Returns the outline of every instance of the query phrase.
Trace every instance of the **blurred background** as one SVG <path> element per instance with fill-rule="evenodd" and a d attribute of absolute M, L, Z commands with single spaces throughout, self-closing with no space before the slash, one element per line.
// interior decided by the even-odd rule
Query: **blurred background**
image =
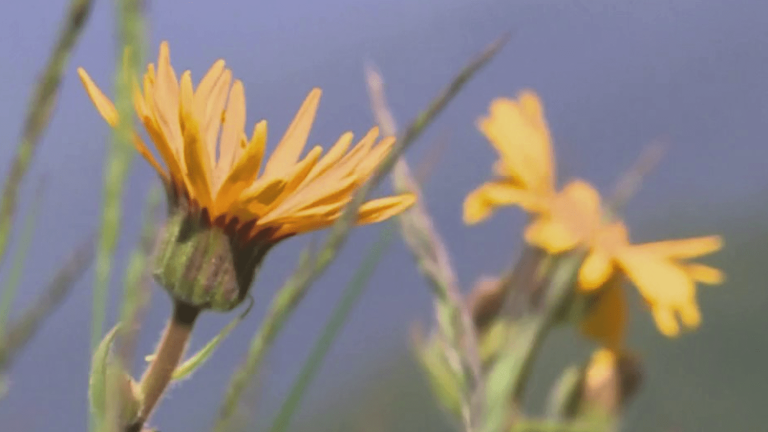
<path fill-rule="evenodd" d="M 632 311 L 630 344 L 644 358 L 644 386 L 625 417 L 625 431 L 692 431 L 759 430 L 764 429 L 768 355 L 766 340 L 768 294 L 764 279 L 768 229 L 768 3 L 744 0 L 535 0 L 450 0 L 204 1 L 182 2 L 148 1 L 149 57 L 156 58 L 159 41 L 168 39 L 175 70 L 191 69 L 196 80 L 220 57 L 245 84 L 249 123 L 268 118 L 273 146 L 309 90 L 316 85 L 325 91 L 310 141 L 327 145 L 348 129 L 360 135 L 372 125 L 363 72 L 365 61 L 376 63 L 384 77 L 391 106 L 401 126 L 418 113 L 474 54 L 506 31 L 514 36 L 498 57 L 473 80 L 407 156 L 414 165 L 441 145 L 445 146 L 425 188 L 427 205 L 446 240 L 465 290 L 481 275 L 499 273 L 518 253 L 522 214 L 513 209 L 499 211 L 488 224 L 463 227 L 460 210 L 464 196 L 488 177 L 495 154 L 473 125 L 492 99 L 532 87 L 542 97 L 555 141 L 561 181 L 579 175 L 608 191 L 649 142 L 662 138 L 668 151 L 628 207 L 626 217 L 635 241 L 722 233 L 727 247 L 710 262 L 726 270 L 729 283 L 699 290 L 705 322 L 699 331 L 669 341 L 656 332 L 649 315 L 638 306 Z M 411 328 L 431 325 L 432 309 L 429 291 L 400 242 L 387 255 L 313 385 L 295 427 L 296 431 L 444 431 L 450 426 L 434 404 L 409 349 Z M 32 300 L 73 247 L 96 229 L 100 215 L 102 164 L 111 133 L 90 102 L 74 72 L 81 65 L 111 95 L 115 42 L 113 2 L 99 1 L 67 71 L 55 116 L 25 185 L 21 219 L 40 178 L 47 181 L 43 209 L 17 303 L 20 310 Z M 3 429 L 17 431 L 86 430 L 92 270 L 12 366 L 10 395 L 0 405 Z M 200 371 L 169 394 L 153 421 L 165 430 L 203 431 L 209 428 L 232 370 L 239 363 L 272 295 L 294 267 L 306 238 L 290 240 L 270 254 L 253 290 L 257 307 Z M 259 426 L 269 423 L 342 290 L 381 227 L 366 227 L 356 231 L 341 256 L 310 292 L 279 339 L 243 410 Z M 4 2 L 0 18 L 0 160 L 7 161 L 14 152 L 29 95 L 49 53 L 66 6 L 65 1 Z M 108 325 L 114 324 L 124 262 L 137 240 L 145 194 L 156 179 L 149 165 L 136 158 L 125 196 L 124 230 L 119 244 Z M 534 413 L 562 366 L 587 358 L 591 347 L 571 330 L 556 333 L 548 343 L 532 384 L 531 408 Z M 141 333 L 140 354 L 150 354 L 171 304 L 157 287 Z M 193 348 L 203 345 L 232 317 L 206 313 L 193 340 Z"/>

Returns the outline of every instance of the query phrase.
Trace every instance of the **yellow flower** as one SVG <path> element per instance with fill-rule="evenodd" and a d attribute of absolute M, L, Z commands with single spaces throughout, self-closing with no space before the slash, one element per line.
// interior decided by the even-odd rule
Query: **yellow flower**
<path fill-rule="evenodd" d="M 601 289 L 596 302 L 582 327 L 585 333 L 596 338 L 609 347 L 615 348 L 622 343 L 625 323 L 626 301 L 619 285 L 621 280 L 614 277 L 618 274 L 625 276 L 635 285 L 650 308 L 658 329 L 669 337 L 679 335 L 678 318 L 686 327 L 696 328 L 701 320 L 695 289 L 696 282 L 719 285 L 724 277 L 718 269 L 685 261 L 717 251 L 722 247 L 721 237 L 713 236 L 639 244 L 631 244 L 625 224 L 620 221 L 605 221 L 602 215 L 600 197 L 596 190 L 586 183 L 576 180 L 557 194 L 550 209 L 531 222 L 525 232 L 526 241 L 554 254 L 580 247 L 588 250 L 588 254 L 579 271 L 578 287 L 585 292 Z"/>
<path fill-rule="evenodd" d="M 493 145 L 499 155 L 499 160 L 494 167 L 494 171 L 498 178 L 483 185 L 468 195 L 464 204 L 464 221 L 468 224 L 474 224 L 486 220 L 497 206 L 518 205 L 529 210 L 540 209 L 543 200 L 548 200 L 555 192 L 554 160 L 549 131 L 544 117 L 542 104 L 536 94 L 531 91 L 522 91 L 517 100 L 502 98 L 494 100 L 490 107 L 490 115 L 479 120 L 478 127 Z"/>
<path fill-rule="evenodd" d="M 599 193 L 591 184 L 579 179 L 571 181 L 560 190 L 555 189 L 555 166 L 550 137 L 540 101 L 534 93 L 525 90 L 517 100 L 499 99 L 492 102 L 489 117 L 481 119 L 479 127 L 498 151 L 500 158 L 495 170 L 500 178 L 481 186 L 467 197 L 464 208 L 464 220 L 468 223 L 475 223 L 487 218 L 495 207 L 503 205 L 518 205 L 529 212 L 533 218 L 526 228 L 524 235 L 526 242 L 541 248 L 553 255 L 579 248 L 587 250 L 588 255 L 580 270 L 578 281 L 581 290 L 588 292 L 601 288 L 589 315 L 582 324 L 582 330 L 612 349 L 622 345 L 626 318 L 626 301 L 620 287 L 623 275 L 635 284 L 650 308 L 657 326 L 664 335 L 675 336 L 680 332 L 678 319 L 687 327 L 697 327 L 701 319 L 696 297 L 695 282 L 718 284 L 724 279 L 722 273 L 715 268 L 683 261 L 717 251 L 723 246 L 720 237 L 712 236 L 635 245 L 631 243 L 623 221 L 606 221 Z"/>
<path fill-rule="evenodd" d="M 379 138 L 378 128 L 373 128 L 353 147 L 353 133 L 344 133 L 323 157 L 321 146 L 315 146 L 301 158 L 314 119 L 321 94 L 320 88 L 311 91 L 269 158 L 265 158 L 267 123 L 263 120 L 255 124 L 250 138 L 245 134 L 246 106 L 243 83 L 235 79 L 223 60 L 216 61 L 195 87 L 190 70 L 177 76 L 171 64 L 168 43 L 162 42 L 156 66 L 149 64 L 141 85 L 136 82 L 133 98 L 135 111 L 164 164 L 160 164 L 138 133 L 133 138 L 135 147 L 156 170 L 168 190 L 172 209 L 196 217 L 196 223 L 221 230 L 240 245 L 255 241 L 263 245 L 272 245 L 290 236 L 327 227 L 336 220 L 357 189 L 369 178 L 376 167 L 389 153 L 395 141 L 393 137 Z M 403 211 L 415 201 L 414 195 L 405 194 L 367 201 L 358 212 L 358 225 L 379 222 Z M 81 67 L 78 72 L 88 94 L 101 115 L 113 128 L 121 121 L 114 106 Z"/>
<path fill-rule="evenodd" d="M 179 80 L 170 62 L 168 43 L 162 42 L 156 67 L 150 63 L 143 79 L 143 92 L 136 86 L 134 97 L 135 110 L 167 168 L 162 168 L 138 134 L 133 138 L 136 148 L 156 170 L 178 199 L 184 199 L 205 212 L 213 223 L 220 226 L 248 227 L 248 235 L 254 237 L 259 231 L 272 230 L 271 240 L 325 227 L 332 223 L 353 194 L 390 150 L 395 141 L 392 136 L 378 140 L 378 128 L 373 128 L 353 147 L 351 133 L 344 133 L 322 158 L 322 147 L 316 146 L 301 158 L 321 96 L 320 88 L 311 91 L 260 173 L 267 137 L 267 121 L 257 122 L 249 139 L 245 134 L 246 106 L 242 81 L 233 79 L 223 60 L 216 61 L 195 88 L 190 71 L 184 71 Z M 359 224 L 378 222 L 397 214 L 415 202 L 411 194 L 368 201 L 359 211 Z M 111 126 L 117 126 L 119 119 L 113 105 L 81 67 L 78 72 L 90 97 L 100 113 Z"/>

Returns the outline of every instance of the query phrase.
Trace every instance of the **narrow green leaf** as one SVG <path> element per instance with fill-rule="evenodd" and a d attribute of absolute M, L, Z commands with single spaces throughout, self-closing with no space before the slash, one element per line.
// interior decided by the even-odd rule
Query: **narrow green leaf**
<path fill-rule="evenodd" d="M 191 374 L 206 362 L 213 353 L 223 339 L 227 337 L 232 330 L 243 320 L 251 309 L 252 302 L 243 313 L 239 315 L 225 327 L 221 331 L 221 332 L 212 339 L 202 348 L 190 358 L 177 367 L 172 376 L 172 381 L 182 380 Z"/>
<path fill-rule="evenodd" d="M 106 417 L 107 404 L 106 403 L 109 355 L 120 325 L 118 324 L 110 330 L 97 346 L 92 358 L 89 380 L 89 398 L 91 410 L 93 417 L 96 422 L 96 431 L 103 424 Z"/>
<path fill-rule="evenodd" d="M 551 277 L 545 289 L 546 297 L 543 310 L 539 313 L 521 319 L 516 326 L 516 331 L 512 334 L 498 359 L 491 367 L 486 377 L 485 412 L 480 432 L 502 432 L 508 417 L 508 410 L 511 400 L 519 394 L 526 382 L 533 362 L 557 314 L 561 311 L 571 292 L 576 275 L 584 257 L 584 253 L 578 251 L 563 256 L 553 268 Z"/>

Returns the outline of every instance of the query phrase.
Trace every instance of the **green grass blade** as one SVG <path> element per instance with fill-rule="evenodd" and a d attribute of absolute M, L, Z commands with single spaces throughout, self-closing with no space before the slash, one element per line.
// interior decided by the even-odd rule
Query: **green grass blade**
<path fill-rule="evenodd" d="M 108 289 L 114 253 L 119 235 L 122 215 L 122 194 L 134 154 L 132 146 L 133 121 L 121 121 L 115 131 L 113 137 L 113 145 L 109 147 L 104 174 L 103 206 L 96 259 L 94 290 L 92 307 L 91 346 L 93 351 L 100 341 L 105 319 L 108 296 Z M 140 9 L 140 2 L 136 0 L 123 0 L 118 3 L 118 26 L 120 30 L 117 58 L 116 96 L 115 105 L 121 119 L 133 119 L 132 94 L 133 77 L 138 76 L 142 59 L 142 32 L 143 27 Z"/>
<path fill-rule="evenodd" d="M 29 250 L 35 231 L 35 225 L 40 209 L 43 193 L 39 189 L 25 222 L 17 250 L 6 282 L 2 288 L 3 292 L 0 296 L 0 344 L 5 339 L 6 327 L 9 320 L 10 312 L 17 293 L 25 265 Z"/>
<path fill-rule="evenodd" d="M 289 394 L 282 405 L 270 430 L 272 432 L 286 432 L 294 415 L 299 407 L 302 399 L 308 387 L 316 375 L 324 359 L 333 343 L 346 322 L 350 313 L 363 293 L 379 262 L 394 238 L 394 224 L 390 222 L 385 226 L 376 242 L 368 252 L 363 262 L 358 268 L 352 279 L 343 292 L 342 297 L 325 326 L 320 337 L 316 342 L 309 356 L 305 362 L 291 389 Z"/>
<path fill-rule="evenodd" d="M 436 118 L 476 72 L 489 62 L 506 42 L 507 37 L 503 37 L 495 42 L 459 73 L 456 77 L 409 126 L 395 144 L 393 149 L 377 168 L 369 179 L 356 193 L 332 227 L 328 237 L 318 253 L 311 255 L 304 265 L 300 266 L 276 295 L 261 327 L 253 339 L 245 361 L 234 374 L 220 409 L 218 419 L 215 426 L 215 431 L 225 431 L 231 418 L 235 412 L 238 402 L 250 379 L 259 369 L 267 349 L 313 281 L 322 274 L 343 245 L 355 223 L 357 211 L 371 190 L 376 187 L 392 168 L 402 153 L 416 141 L 432 121 Z"/>
<path fill-rule="evenodd" d="M 20 185 L 28 170 L 43 133 L 48 126 L 56 101 L 63 74 L 67 66 L 72 51 L 86 23 L 92 7 L 92 0 L 72 0 L 55 46 L 35 89 L 25 118 L 21 138 L 0 198 L 0 264 L 2 264 L 6 254 L 9 237 L 15 216 Z"/>
<path fill-rule="evenodd" d="M 141 312 L 147 303 L 151 294 L 151 283 L 147 264 L 154 245 L 155 234 L 158 227 L 157 212 L 162 200 L 162 191 L 157 187 L 153 187 L 148 194 L 144 210 L 141 234 L 139 243 L 132 252 L 125 270 L 123 281 L 123 291 L 120 318 L 121 326 L 118 336 L 119 340 L 117 349 L 119 353 L 118 361 L 122 366 L 131 364 L 134 352 L 136 335 L 138 329 Z"/>

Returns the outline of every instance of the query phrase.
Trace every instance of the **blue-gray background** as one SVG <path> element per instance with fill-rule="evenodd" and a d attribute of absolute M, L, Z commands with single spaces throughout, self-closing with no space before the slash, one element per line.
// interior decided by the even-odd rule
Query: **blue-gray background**
<path fill-rule="evenodd" d="M 376 62 L 387 81 L 390 104 L 402 124 L 417 113 L 473 54 L 504 32 L 514 30 L 514 38 L 493 63 L 472 81 L 409 155 L 416 162 L 436 140 L 449 139 L 427 187 L 427 203 L 452 252 L 462 284 L 468 287 L 478 275 L 499 272 L 515 253 L 522 219 L 517 211 L 507 209 L 482 226 L 468 228 L 461 225 L 461 203 L 466 193 L 488 177 L 494 154 L 473 124 L 492 98 L 530 87 L 541 93 L 555 140 L 561 178 L 581 175 L 607 190 L 650 140 L 662 137 L 670 144 L 664 159 L 629 206 L 627 218 L 638 241 L 722 232 L 729 245 L 713 262 L 727 268 L 729 284 L 700 290 L 705 322 L 699 331 L 672 342 L 657 334 L 646 312 L 633 309 L 631 342 L 645 359 L 646 385 L 626 416 L 627 431 L 763 430 L 765 390 L 768 386 L 764 270 L 768 149 L 768 4 L 753 0 L 423 1 L 395 0 L 149 2 L 150 55 L 155 57 L 160 40 L 169 40 L 175 69 L 191 69 L 198 79 L 215 59 L 223 57 L 246 86 L 249 123 L 267 117 L 274 142 L 313 85 L 325 91 L 311 141 L 328 144 L 346 129 L 361 134 L 372 124 L 362 71 L 365 60 Z M 296 430 L 438 430 L 447 427 L 431 403 L 408 352 L 409 330 L 414 323 L 430 324 L 430 295 L 400 243 L 387 255 L 311 390 Z M 102 167 L 110 131 L 89 102 L 73 70 L 83 65 L 102 87 L 110 90 L 115 48 L 113 2 L 99 1 L 66 74 L 57 110 L 24 190 L 31 192 L 42 175 L 48 179 L 45 202 L 17 306 L 28 305 L 73 246 L 98 226 Z M 92 276 L 91 271 L 12 367 L 10 395 L 0 404 L 3 431 L 84 431 L 87 411 L 86 391 Z M 27 99 L 57 32 L 66 2 L 36 0 L 3 4 L 0 19 L 0 156 L 6 162 L 14 150 Z M 292 240 L 270 255 L 254 290 L 258 306 L 201 371 L 173 390 L 153 420 L 164 430 L 207 430 L 231 371 L 242 357 L 272 293 L 292 270 L 302 240 Z M 269 421 L 364 250 L 374 242 L 376 228 L 358 229 L 340 258 L 312 290 L 282 334 L 244 410 L 262 424 Z M 126 213 L 111 296 L 117 296 L 123 262 L 135 243 L 144 196 L 155 177 L 150 168 L 137 158 L 125 196 Z M 545 353 L 536 392 L 540 396 L 559 367 L 589 354 L 574 332 L 559 333 Z M 149 353 L 170 307 L 164 294 L 158 288 L 142 332 L 141 353 Z M 207 314 L 192 343 L 199 347 L 230 318 Z"/>

